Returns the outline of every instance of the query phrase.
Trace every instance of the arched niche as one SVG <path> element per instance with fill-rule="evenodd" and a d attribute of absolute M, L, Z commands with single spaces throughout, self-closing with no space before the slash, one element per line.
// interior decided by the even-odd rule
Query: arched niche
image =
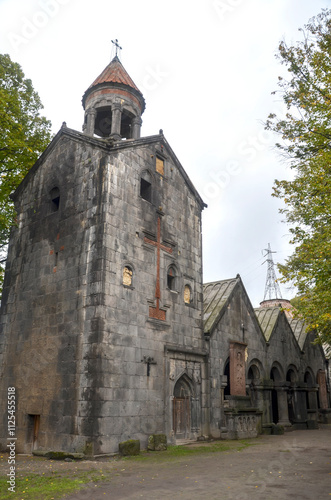
<path fill-rule="evenodd" d="M 270 379 L 277 383 L 279 383 L 285 380 L 284 373 L 282 368 L 279 363 L 278 364 L 277 362 L 273 364 L 271 369 L 270 372 Z"/>
<path fill-rule="evenodd" d="M 255 357 L 250 363 L 248 367 L 247 375 L 247 379 L 248 383 L 255 383 L 259 380 L 264 377 L 264 371 L 262 363 L 257 359 Z"/>
<path fill-rule="evenodd" d="M 287 370 L 286 375 L 286 381 L 291 383 L 293 384 L 297 382 L 299 377 L 298 378 L 298 373 L 297 369 L 294 365 L 290 365 Z"/>

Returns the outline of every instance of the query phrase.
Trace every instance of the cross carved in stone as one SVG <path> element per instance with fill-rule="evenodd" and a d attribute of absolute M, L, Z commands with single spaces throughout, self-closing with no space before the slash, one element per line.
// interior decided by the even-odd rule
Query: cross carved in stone
<path fill-rule="evenodd" d="M 151 376 L 150 375 L 150 365 L 156 365 L 157 363 L 154 359 L 153 357 L 147 356 L 143 356 L 143 359 L 140 361 L 147 365 L 147 377 Z"/>
<path fill-rule="evenodd" d="M 160 301 L 161 297 L 160 284 L 160 254 L 161 250 L 162 250 L 170 254 L 173 252 L 172 248 L 165 245 L 161 243 L 161 218 L 162 217 L 158 216 L 157 227 L 157 240 L 155 241 L 145 236 L 144 238 L 144 242 L 154 246 L 157 248 L 157 269 L 155 297 L 156 299 L 156 307 L 152 306 L 149 307 L 149 317 L 160 320 L 165 321 L 166 319 L 166 311 L 160 309 Z"/>

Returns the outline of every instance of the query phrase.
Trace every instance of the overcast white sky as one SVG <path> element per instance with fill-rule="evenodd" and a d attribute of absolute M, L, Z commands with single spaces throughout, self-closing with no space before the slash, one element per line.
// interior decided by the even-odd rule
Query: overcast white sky
<path fill-rule="evenodd" d="M 114 55 L 111 40 L 117 38 L 123 49 L 120 56 L 122 63 L 145 97 L 147 105 L 143 118 L 142 136 L 151 135 L 163 129 L 166 138 L 208 206 L 203 215 L 204 282 L 235 277 L 239 272 L 254 306 L 263 300 L 267 269 L 262 252 L 270 242 L 275 262 L 283 262 L 292 251 L 289 241 L 289 231 L 278 212 L 281 202 L 271 197 L 274 178 L 288 178 L 291 174 L 273 148 L 276 138 L 265 131 L 262 123 L 272 111 L 282 110 L 281 100 L 270 93 L 277 88 L 277 77 L 285 71 L 275 57 L 279 41 L 285 39 L 289 44 L 301 39 L 298 29 L 324 8 L 331 8 L 331 0 L 169 0 L 162 2 L 155 0 L 127 0 L 123 2 L 112 0 L 0 0 L 0 53 L 9 53 L 12 59 L 21 65 L 26 76 L 30 78 L 44 105 L 44 114 L 53 123 L 53 131 L 57 132 L 64 120 L 70 128 L 81 131 L 83 120 L 81 96 Z M 282 286 L 283 298 L 292 298 L 294 292 Z"/>

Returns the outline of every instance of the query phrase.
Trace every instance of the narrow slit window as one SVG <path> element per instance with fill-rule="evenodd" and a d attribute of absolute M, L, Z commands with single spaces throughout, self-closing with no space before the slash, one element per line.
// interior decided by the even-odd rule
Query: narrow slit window
<path fill-rule="evenodd" d="M 55 212 L 59 210 L 60 202 L 60 193 L 59 188 L 55 187 L 50 191 L 51 203 L 51 207 L 53 212 Z"/>

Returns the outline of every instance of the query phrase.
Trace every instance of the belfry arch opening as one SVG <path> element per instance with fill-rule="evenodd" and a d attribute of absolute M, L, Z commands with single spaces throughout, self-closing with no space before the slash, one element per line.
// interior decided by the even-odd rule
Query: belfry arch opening
<path fill-rule="evenodd" d="M 82 102 L 85 112 L 83 129 L 85 134 L 92 136 L 95 135 L 102 138 L 110 138 L 116 141 L 127 139 L 136 139 L 140 138 L 142 121 L 141 116 L 145 108 L 145 101 L 142 94 L 124 68 L 117 56 L 116 56 L 95 80 L 86 91 L 83 96 Z"/>
<path fill-rule="evenodd" d="M 132 122 L 134 115 L 127 110 L 124 109 L 122 112 L 121 121 L 120 136 L 121 134 L 122 139 L 128 139 L 132 138 L 132 133 L 133 129 Z"/>
<path fill-rule="evenodd" d="M 110 105 L 109 107 L 105 107 L 97 109 L 95 120 L 94 130 L 94 134 L 102 138 L 109 137 L 111 133 L 112 119 L 112 111 Z"/>
<path fill-rule="evenodd" d="M 113 117 L 113 111 L 111 106 L 106 107 L 101 107 L 96 109 L 95 123 L 94 128 L 94 134 L 102 138 L 106 138 L 111 136 L 114 130 Z M 119 126 L 118 126 L 121 139 L 129 139 L 133 137 L 133 126 L 132 122 L 135 117 L 135 115 L 128 110 L 124 109 L 119 112 L 120 122 Z"/>

